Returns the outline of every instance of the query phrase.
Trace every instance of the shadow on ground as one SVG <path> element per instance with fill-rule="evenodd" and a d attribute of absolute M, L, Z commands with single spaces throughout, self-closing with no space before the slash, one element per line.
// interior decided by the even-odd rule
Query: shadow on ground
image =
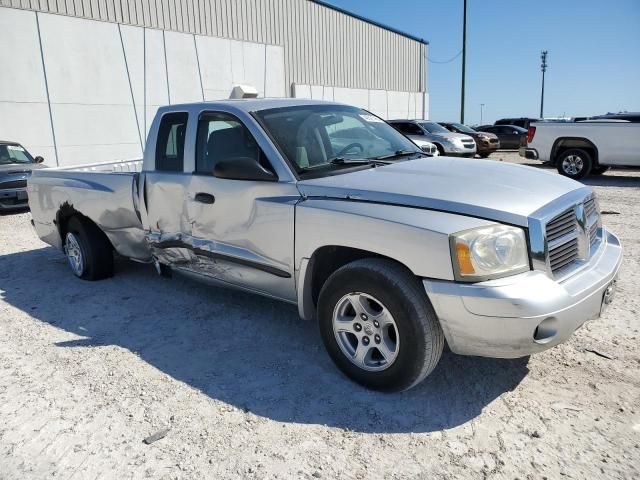
<path fill-rule="evenodd" d="M 416 388 L 400 394 L 382 394 L 364 389 L 346 379 L 331 363 L 321 344 L 315 325 L 299 320 L 294 306 L 239 292 L 205 286 L 181 278 L 165 279 L 157 276 L 149 266 L 118 260 L 116 277 L 99 282 L 82 281 L 72 276 L 62 255 L 51 247 L 3 256 L 0 274 L 0 288 L 3 300 L 39 320 L 76 335 L 72 339 L 55 344 L 52 348 L 91 349 L 106 345 L 116 345 L 136 353 L 142 360 L 211 397 L 275 421 L 326 425 L 364 432 L 427 432 L 455 427 L 472 419 L 501 394 L 516 387 L 527 373 L 527 359 L 499 360 L 457 356 L 446 352 L 435 372 Z M 134 364 L 120 370 L 135 375 Z"/>

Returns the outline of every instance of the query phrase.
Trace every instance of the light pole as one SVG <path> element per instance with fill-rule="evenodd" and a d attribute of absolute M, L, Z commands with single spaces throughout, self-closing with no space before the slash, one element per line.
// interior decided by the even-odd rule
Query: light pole
<path fill-rule="evenodd" d="M 464 124 L 465 120 L 464 118 L 465 102 L 465 78 L 466 56 L 466 30 L 467 8 L 467 0 L 464 0 L 463 27 L 463 34 L 462 57 L 462 70 L 461 93 L 461 104 L 460 123 Z"/>
<path fill-rule="evenodd" d="M 545 73 L 548 65 L 547 60 L 548 50 L 541 51 L 541 60 L 542 82 L 541 91 L 540 114 L 540 119 L 544 118 L 543 109 L 544 111 L 544 95 L 545 77 Z"/>
<path fill-rule="evenodd" d="M 480 105 L 480 125 L 483 125 L 483 109 L 485 105 L 486 104 L 482 103 Z"/>

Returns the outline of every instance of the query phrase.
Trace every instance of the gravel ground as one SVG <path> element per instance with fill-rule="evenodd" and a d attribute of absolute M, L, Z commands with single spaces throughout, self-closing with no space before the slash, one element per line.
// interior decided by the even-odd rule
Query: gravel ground
<path fill-rule="evenodd" d="M 601 319 L 588 323 L 565 344 L 527 359 L 497 360 L 445 354 L 435 372 L 418 387 L 406 393 L 387 395 L 367 391 L 343 378 L 323 351 L 316 326 L 298 321 L 295 307 L 242 293 L 210 288 L 186 280 L 158 278 L 151 266 L 119 261 L 115 278 L 93 284 L 73 278 L 61 254 L 36 239 L 28 213 L 0 216 L 0 479 L 79 478 L 437 478 L 638 478 L 640 474 L 640 368 L 638 315 L 640 310 L 640 171 L 618 170 L 588 181 L 599 193 L 604 222 L 621 237 L 626 252 L 616 300 Z M 513 152 L 493 154 L 496 160 L 516 162 L 520 159 Z M 142 439 L 168 428 L 167 436 L 148 445 Z"/>

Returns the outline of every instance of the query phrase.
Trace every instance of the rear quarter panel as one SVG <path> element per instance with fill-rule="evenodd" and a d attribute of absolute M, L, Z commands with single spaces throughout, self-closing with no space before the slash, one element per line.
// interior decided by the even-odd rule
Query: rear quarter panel
<path fill-rule="evenodd" d="M 141 260 L 149 260 L 149 254 L 144 238 L 143 226 L 138 216 L 135 203 L 137 182 L 135 173 L 104 173 L 47 169 L 34 172 L 28 182 L 29 203 L 36 231 L 42 240 L 57 248 L 62 249 L 62 241 L 57 223 L 58 214 L 64 209 L 74 209 L 97 224 L 107 236 L 118 253 L 126 257 Z"/>

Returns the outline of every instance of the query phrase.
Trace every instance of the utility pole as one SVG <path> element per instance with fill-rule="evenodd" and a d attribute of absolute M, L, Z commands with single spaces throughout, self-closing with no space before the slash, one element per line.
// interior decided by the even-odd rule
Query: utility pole
<path fill-rule="evenodd" d="M 483 125 L 483 109 L 485 105 L 486 104 L 482 103 L 480 105 L 480 125 Z"/>
<path fill-rule="evenodd" d="M 467 0 L 464 0 L 463 27 L 463 34 L 462 57 L 462 71 L 461 94 L 461 104 L 460 123 L 464 124 L 465 96 L 465 78 L 466 56 L 466 30 L 467 8 Z"/>
<path fill-rule="evenodd" d="M 548 65 L 547 60 L 548 50 L 541 51 L 541 60 L 542 82 L 541 92 L 540 113 L 540 119 L 544 118 L 544 95 L 545 77 L 545 73 Z"/>

